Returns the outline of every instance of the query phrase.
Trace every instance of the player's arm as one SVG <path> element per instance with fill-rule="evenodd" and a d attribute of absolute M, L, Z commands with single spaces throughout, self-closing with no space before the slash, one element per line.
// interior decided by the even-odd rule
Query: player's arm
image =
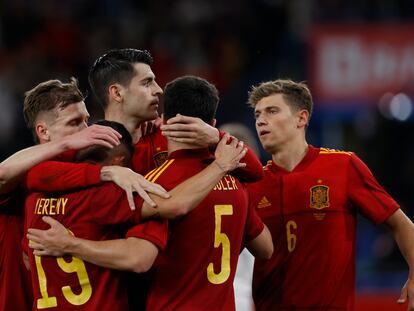
<path fill-rule="evenodd" d="M 272 255 L 274 250 L 272 238 L 269 230 L 265 224 L 264 227 L 262 231 L 257 237 L 250 241 L 246 242 L 246 247 L 251 253 L 254 257 L 262 259 L 269 259 Z"/>
<path fill-rule="evenodd" d="M 89 262 L 106 268 L 132 271 L 138 273 L 146 272 L 150 269 L 159 251 L 157 246 L 148 240 L 139 238 L 131 237 L 125 239 L 121 239 L 102 241 L 95 241 L 87 240 L 75 237 L 69 233 L 67 229 L 58 221 L 48 216 L 44 216 L 42 219 L 51 226 L 48 230 L 28 229 L 27 239 L 33 242 L 28 245 L 34 249 L 34 255 L 43 256 L 62 256 L 66 254 L 70 254 Z"/>
<path fill-rule="evenodd" d="M 225 133 L 220 131 L 216 128 L 206 123 L 199 118 L 184 116 L 177 113 L 177 116 L 169 119 L 166 124 L 161 126 L 162 134 L 175 141 L 180 142 L 189 143 L 203 147 L 215 147 Z M 243 161 L 247 165 L 244 167 L 236 170 L 231 174 L 243 182 L 255 182 L 260 180 L 263 176 L 262 164 L 252 150 L 247 146 L 248 149 Z"/>
<path fill-rule="evenodd" d="M 157 208 L 151 208 L 146 202 L 142 206 L 142 218 L 159 217 L 173 219 L 185 215 L 198 205 L 210 192 L 225 174 L 239 167 L 243 167 L 245 164 L 239 162 L 247 154 L 243 144 L 234 139 L 228 144 L 229 136 L 227 133 L 217 146 L 215 154 L 215 160 L 203 170 L 197 174 L 183 182 L 170 191 L 170 198 L 164 199 L 156 196 L 150 195 L 152 199 L 157 203 Z"/>
<path fill-rule="evenodd" d="M 398 209 L 395 213 L 390 216 L 385 222 L 385 224 L 392 232 L 402 254 L 406 260 L 409 266 L 409 274 L 408 279 L 403 288 L 398 303 L 404 303 L 408 300 L 408 310 L 414 310 L 414 275 L 413 277 L 414 269 L 414 225 L 411 220 L 407 217 L 401 209 Z"/>
<path fill-rule="evenodd" d="M 102 145 L 111 148 L 119 144 L 120 134 L 111 128 L 98 125 L 94 125 L 75 134 L 66 137 L 58 141 L 54 141 L 24 149 L 14 154 L 5 160 L 0 165 L 0 193 L 5 193 L 13 190 L 20 181 L 24 174 L 33 166 L 41 162 L 52 158 L 68 150 L 78 150 L 94 144 Z"/>
<path fill-rule="evenodd" d="M 129 204 L 131 209 L 135 210 L 135 205 L 133 197 L 134 192 L 138 193 L 141 198 L 150 206 L 154 207 L 157 204 L 149 197 L 147 193 L 152 193 L 163 198 L 168 198 L 169 194 L 159 185 L 148 181 L 141 175 L 134 172 L 129 168 L 117 166 L 106 166 L 83 163 L 75 163 L 52 161 L 47 161 L 39 164 L 30 169 L 27 175 L 26 182 L 26 186 L 30 191 L 45 192 L 68 191 L 75 189 L 84 188 L 101 184 L 102 182 L 109 181 L 113 182 L 126 192 Z"/>
<path fill-rule="evenodd" d="M 102 267 L 119 270 L 125 270 L 137 273 L 143 273 L 148 271 L 152 266 L 159 252 L 158 247 L 148 240 L 131 237 L 126 239 L 111 240 L 105 241 L 92 241 L 74 238 L 72 242 L 67 244 L 66 252 L 71 254 L 84 260 Z"/>

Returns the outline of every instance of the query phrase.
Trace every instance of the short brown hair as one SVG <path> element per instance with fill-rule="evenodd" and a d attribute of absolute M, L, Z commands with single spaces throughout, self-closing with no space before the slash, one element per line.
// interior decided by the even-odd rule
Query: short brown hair
<path fill-rule="evenodd" d="M 276 94 L 282 94 L 288 105 L 292 108 L 299 110 L 304 109 L 309 112 L 309 120 L 312 113 L 313 107 L 313 103 L 312 96 L 308 87 L 305 82 L 295 82 L 291 80 L 287 79 L 278 79 L 278 80 L 263 82 L 257 85 L 252 87 L 252 89 L 249 93 L 248 104 L 254 108 L 260 100 L 266 97 Z"/>
<path fill-rule="evenodd" d="M 23 113 L 24 111 L 24 117 L 27 127 L 32 130 L 36 142 L 38 142 L 37 136 L 35 130 L 35 122 L 40 112 L 44 112 L 52 110 L 58 107 L 60 108 L 64 108 L 71 104 L 83 101 L 85 97 L 79 89 L 77 80 L 72 77 L 69 83 L 63 83 L 59 80 L 49 80 L 41 83 L 25 93 Z"/>

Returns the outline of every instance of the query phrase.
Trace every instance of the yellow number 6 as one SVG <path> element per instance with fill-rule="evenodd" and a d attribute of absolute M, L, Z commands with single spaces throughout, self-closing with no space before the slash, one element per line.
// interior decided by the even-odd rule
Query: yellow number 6
<path fill-rule="evenodd" d="M 289 221 L 288 221 L 286 225 L 287 237 L 287 245 L 289 252 L 291 252 L 295 249 L 297 240 L 297 236 L 296 235 L 292 233 L 292 229 L 297 229 L 297 225 L 295 221 L 291 220 Z"/>

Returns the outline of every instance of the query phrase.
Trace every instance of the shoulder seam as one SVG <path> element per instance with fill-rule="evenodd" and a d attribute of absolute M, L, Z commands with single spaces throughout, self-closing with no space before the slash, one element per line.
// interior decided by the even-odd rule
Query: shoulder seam
<path fill-rule="evenodd" d="M 152 171 L 145 176 L 146 179 L 152 182 L 155 182 L 159 177 L 174 161 L 174 159 L 170 159 L 170 160 L 165 161 L 160 167 Z"/>
<path fill-rule="evenodd" d="M 336 149 L 324 148 L 320 148 L 320 154 L 343 154 L 351 156 L 353 152 L 348 151 L 344 151 Z"/>

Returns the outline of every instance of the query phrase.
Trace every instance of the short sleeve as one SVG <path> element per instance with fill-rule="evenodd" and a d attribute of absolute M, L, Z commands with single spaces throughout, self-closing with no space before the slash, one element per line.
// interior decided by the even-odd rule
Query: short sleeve
<path fill-rule="evenodd" d="M 166 246 L 168 238 L 168 220 L 164 219 L 158 219 L 156 220 L 150 220 L 130 228 L 127 233 L 127 237 L 133 237 L 147 240 L 151 242 L 156 245 L 159 249 L 163 251 Z"/>
<path fill-rule="evenodd" d="M 244 233 L 243 240 L 246 242 L 250 241 L 257 237 L 263 230 L 264 228 L 264 224 L 258 215 L 253 204 L 252 200 L 249 199 L 249 204 L 247 216 Z"/>
<path fill-rule="evenodd" d="M 353 154 L 350 159 L 348 181 L 347 187 L 352 204 L 361 214 L 375 223 L 382 223 L 396 211 L 399 207 L 398 203 L 390 196 L 378 182 L 363 161 Z"/>

